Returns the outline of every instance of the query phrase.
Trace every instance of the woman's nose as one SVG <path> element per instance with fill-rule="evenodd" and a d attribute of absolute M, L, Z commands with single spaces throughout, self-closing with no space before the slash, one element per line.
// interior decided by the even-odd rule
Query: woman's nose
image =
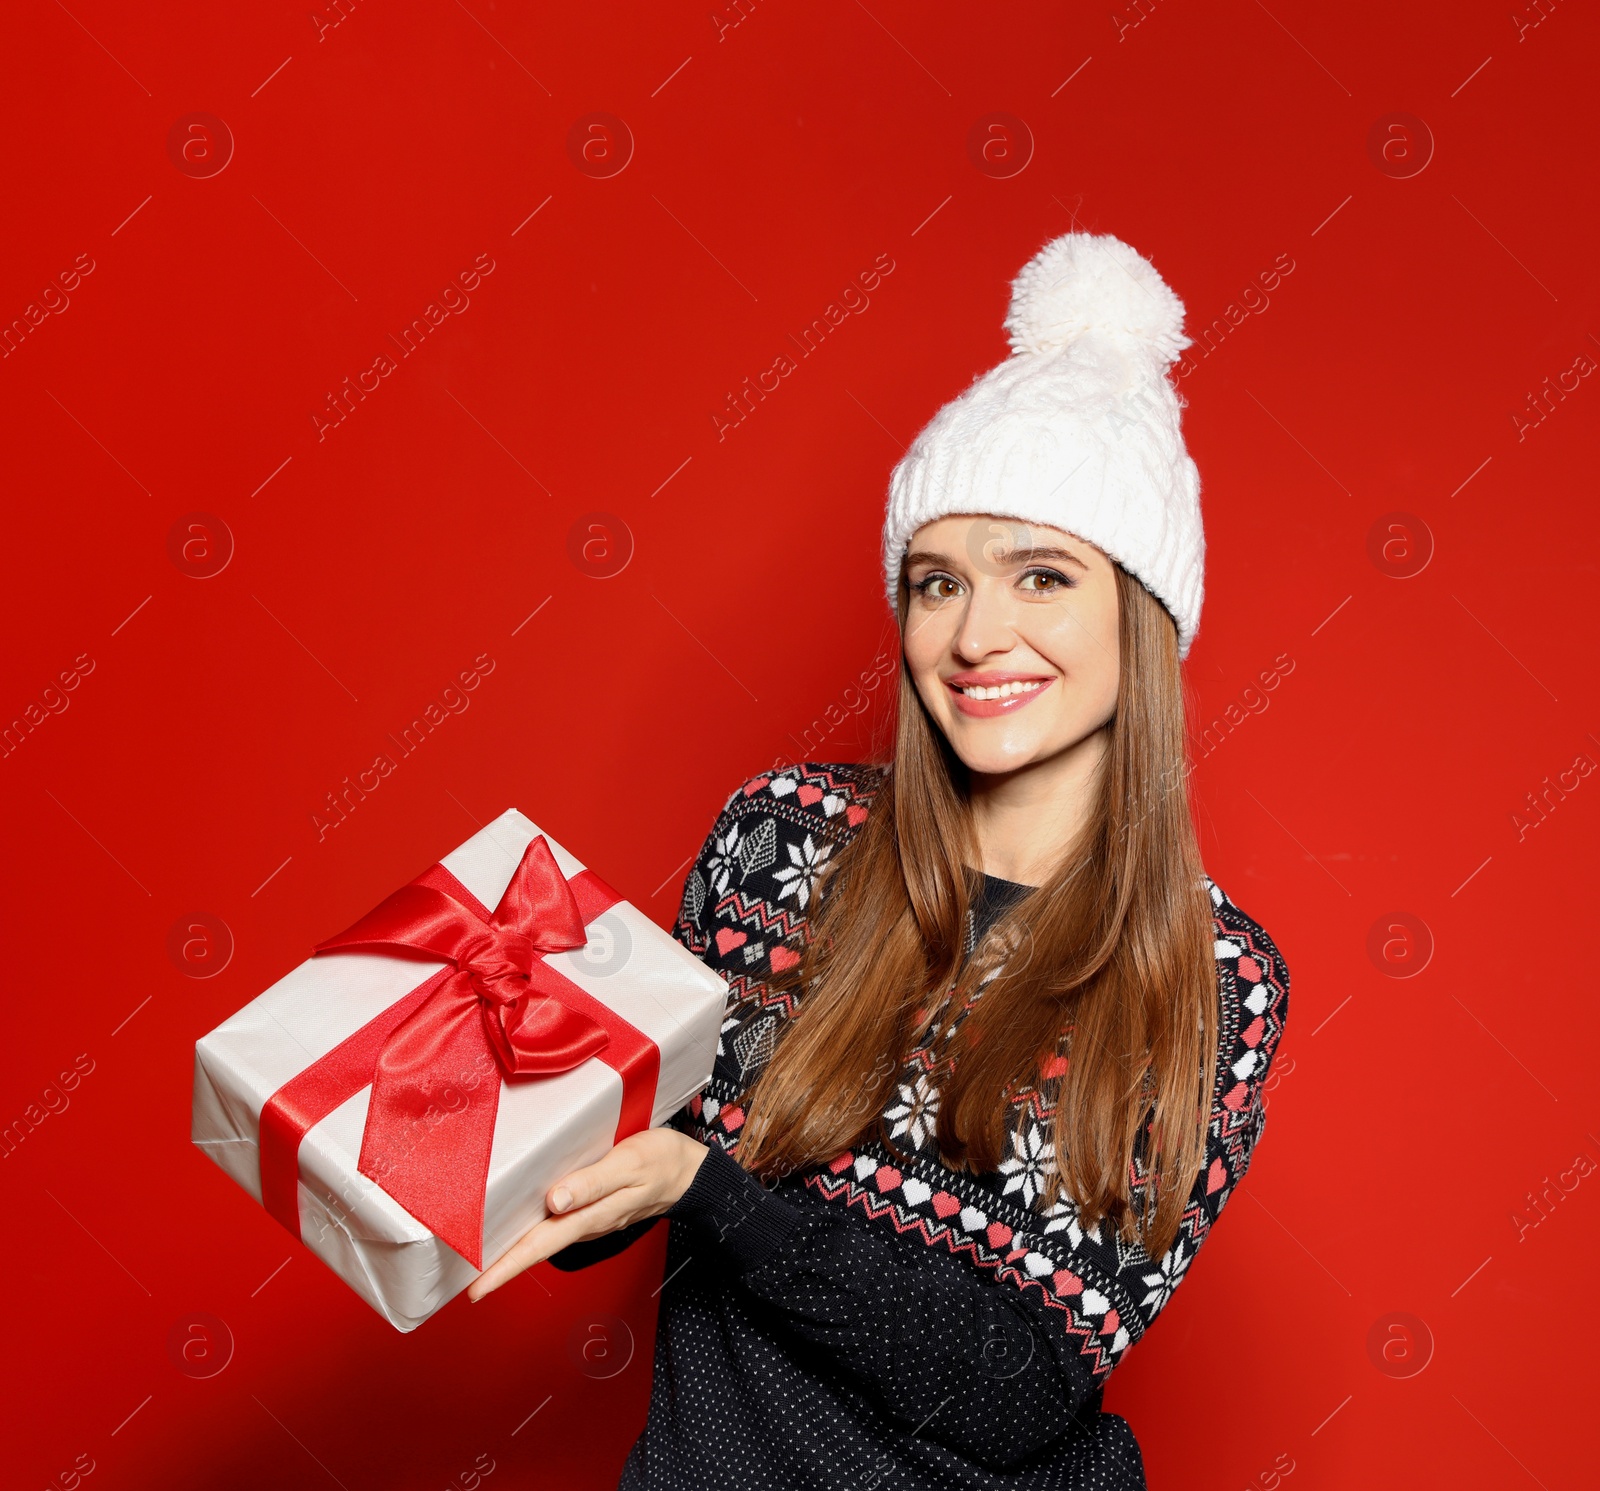
<path fill-rule="evenodd" d="M 974 662 L 997 651 L 1008 651 L 1015 641 L 1005 577 L 978 578 L 974 585 L 965 606 L 955 640 L 955 650 L 965 659 Z"/>

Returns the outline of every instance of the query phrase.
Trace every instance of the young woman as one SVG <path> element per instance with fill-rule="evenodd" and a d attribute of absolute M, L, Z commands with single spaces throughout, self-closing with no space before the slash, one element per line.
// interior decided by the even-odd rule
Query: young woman
<path fill-rule="evenodd" d="M 471 1288 L 474 1300 L 541 1258 L 572 1269 L 615 1254 L 666 1215 L 671 1221 L 648 1422 L 623 1471 L 623 1488 L 1143 1488 L 1143 1458 L 1127 1421 L 1100 1408 L 1106 1378 L 1167 1302 L 1247 1167 L 1264 1123 L 1262 1088 L 1287 1015 L 1288 972 L 1271 939 L 1203 873 L 1189 809 L 1180 664 L 1199 620 L 1202 548 L 1196 477 L 1165 368 L 1182 347 L 1182 307 L 1148 262 L 1114 238 L 1074 234 L 1047 245 L 1016 279 L 1008 320 L 1013 355 L 938 414 L 893 473 L 883 553 L 903 646 L 893 760 L 877 765 L 803 763 L 747 781 L 729 796 L 688 878 L 675 935 L 728 979 L 731 997 L 712 1082 L 665 1128 L 635 1135 L 550 1190 L 547 1217 Z"/>

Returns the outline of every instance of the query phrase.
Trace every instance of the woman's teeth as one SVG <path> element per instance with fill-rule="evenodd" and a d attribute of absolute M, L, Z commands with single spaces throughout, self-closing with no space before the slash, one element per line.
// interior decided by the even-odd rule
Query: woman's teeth
<path fill-rule="evenodd" d="M 1002 684 L 998 686 L 975 686 L 965 687 L 960 690 L 966 697 L 979 700 L 991 700 L 1004 698 L 1023 693 L 1035 691 L 1042 686 L 1042 681 L 1028 681 Z"/>

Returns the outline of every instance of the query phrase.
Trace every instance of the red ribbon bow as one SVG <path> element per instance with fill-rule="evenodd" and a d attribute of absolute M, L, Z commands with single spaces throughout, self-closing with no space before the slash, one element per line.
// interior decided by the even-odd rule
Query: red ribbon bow
<path fill-rule="evenodd" d="M 316 954 L 352 951 L 445 961 L 448 965 L 273 1094 L 261 1112 L 260 1135 L 263 1204 L 299 1237 L 298 1152 L 306 1131 L 369 1082 L 373 1086 L 357 1168 L 476 1267 L 482 1268 L 483 1207 L 501 1080 L 555 1075 L 597 1057 L 620 1073 L 625 1090 L 616 1140 L 649 1126 L 660 1053 L 650 1039 L 543 961 L 546 955 L 585 946 L 585 925 L 621 899 L 589 870 L 567 882 L 542 835 L 530 842 L 497 908 L 491 913 L 443 866 L 435 865 L 342 933 L 317 945 Z"/>

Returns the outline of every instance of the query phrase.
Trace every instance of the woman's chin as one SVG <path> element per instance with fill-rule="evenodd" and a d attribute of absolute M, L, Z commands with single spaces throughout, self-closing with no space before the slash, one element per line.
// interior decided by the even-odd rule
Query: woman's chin
<path fill-rule="evenodd" d="M 1104 732 L 1106 726 L 1086 723 L 1040 721 L 1041 726 L 1049 723 L 1052 728 L 1038 728 L 1021 720 L 977 719 L 958 716 L 941 726 L 955 754 L 972 773 L 985 776 L 1001 776 L 1093 748 L 1089 744 L 1091 738 Z"/>
<path fill-rule="evenodd" d="M 959 728 L 951 735 L 951 743 L 958 757 L 972 773 L 988 776 L 1002 775 L 1016 771 L 1040 758 L 1040 743 L 1029 734 L 1025 736 L 996 729 L 990 722 L 981 722 L 979 728 Z"/>

